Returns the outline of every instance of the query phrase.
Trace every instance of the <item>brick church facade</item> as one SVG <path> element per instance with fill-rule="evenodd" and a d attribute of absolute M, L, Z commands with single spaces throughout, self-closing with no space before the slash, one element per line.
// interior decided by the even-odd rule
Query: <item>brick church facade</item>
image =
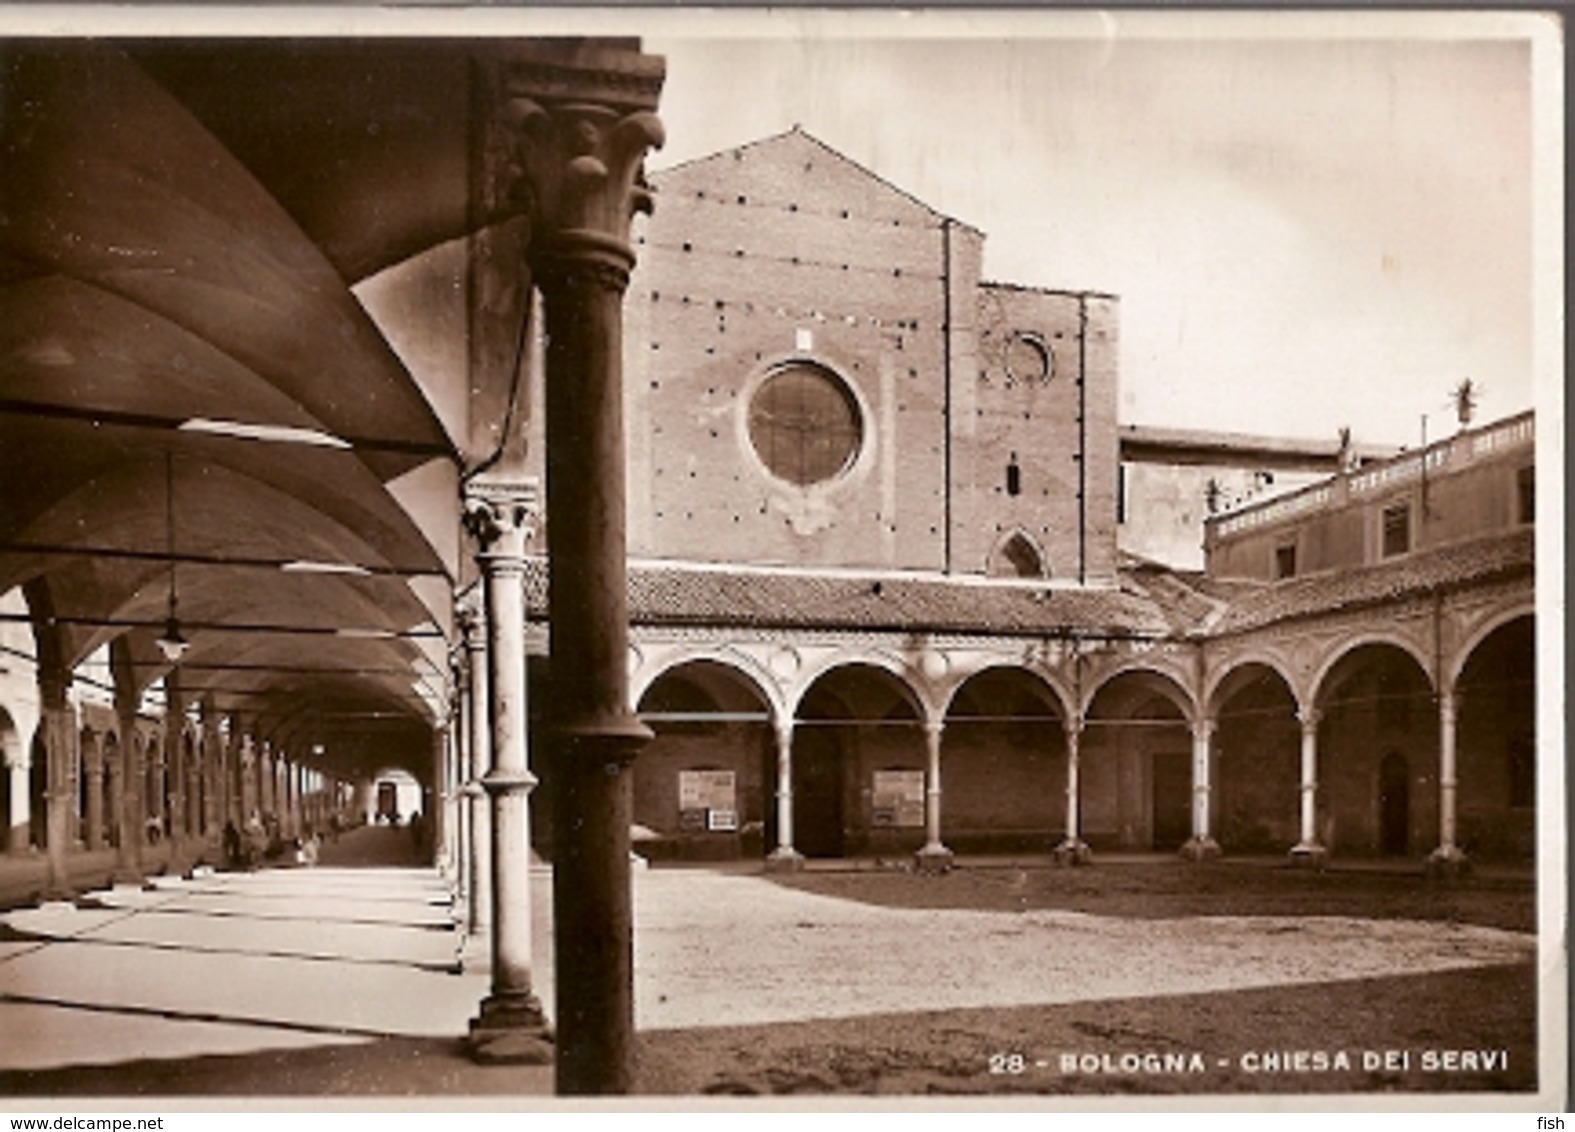
<path fill-rule="evenodd" d="M 1205 572 L 1175 571 L 1122 553 L 1118 498 L 1122 435 L 1117 425 L 1118 300 L 1108 294 L 1044 290 L 980 278 L 984 234 L 932 209 L 798 129 L 652 175 L 657 210 L 636 232 L 640 259 L 626 301 L 625 380 L 629 451 L 631 678 L 638 709 L 657 735 L 635 766 L 639 849 L 656 858 L 889 855 L 943 865 L 953 852 L 1055 851 L 1076 860 L 1097 849 L 1431 856 L 1529 856 L 1533 846 L 1531 417 L 1319 478 L 1287 498 L 1252 502 L 1208 521 Z M 1406 545 L 1393 543 L 1397 500 L 1412 508 Z M 544 573 L 531 575 L 533 617 L 545 618 Z M 551 674 L 538 664 L 539 695 L 551 695 Z"/>

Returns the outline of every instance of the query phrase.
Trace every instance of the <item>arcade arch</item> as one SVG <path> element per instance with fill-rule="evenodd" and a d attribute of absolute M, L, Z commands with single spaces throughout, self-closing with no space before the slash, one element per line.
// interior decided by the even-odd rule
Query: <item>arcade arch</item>
<path fill-rule="evenodd" d="M 1393 856 L 1419 855 L 1439 844 L 1438 766 L 1439 760 L 1437 702 L 1428 676 L 1411 651 L 1395 643 L 1371 641 L 1343 651 L 1324 669 L 1316 689 L 1318 780 L 1317 825 L 1321 844 L 1331 852 Z"/>
<path fill-rule="evenodd" d="M 655 735 L 634 765 L 634 821 L 640 828 L 641 852 L 649 856 L 694 859 L 760 855 L 777 840 L 774 797 L 776 752 L 769 701 L 759 685 L 743 672 L 718 660 L 691 660 L 668 667 L 648 683 L 637 704 L 638 713 Z"/>
<path fill-rule="evenodd" d="M 1058 843 L 1066 827 L 1067 745 L 1065 731 L 1066 710 L 1055 691 L 1036 674 L 1018 667 L 996 666 L 974 674 L 956 688 L 947 707 L 941 751 L 941 830 L 943 842 L 953 850 L 979 852 L 1027 850 L 1048 851 Z"/>
<path fill-rule="evenodd" d="M 1498 624 L 1475 642 L 1464 658 L 1453 688 L 1456 711 L 1457 836 L 1460 848 L 1471 856 L 1492 859 L 1531 859 L 1535 848 L 1536 780 L 1536 650 L 1534 617 L 1527 613 Z"/>
<path fill-rule="evenodd" d="M 1301 792 L 1300 727 L 1295 697 L 1285 677 L 1270 664 L 1249 661 L 1230 670 L 1218 683 L 1210 698 L 1210 716 L 1216 721 L 1213 740 L 1216 826 L 1219 843 L 1226 852 L 1285 852 L 1297 844 L 1301 836 L 1298 800 Z"/>
<path fill-rule="evenodd" d="M 914 690 L 893 672 L 865 661 L 838 665 L 819 674 L 797 702 L 793 732 L 791 778 L 794 848 L 805 856 L 840 856 L 850 853 L 908 852 L 920 847 L 923 827 L 912 812 L 913 782 L 926 782 L 925 714 Z"/>
<path fill-rule="evenodd" d="M 1094 848 L 1147 849 L 1180 849 L 1197 831 L 1198 822 L 1190 801 L 1194 796 L 1193 739 L 1191 700 L 1183 688 L 1167 675 L 1149 669 L 1130 668 L 1111 676 L 1095 689 L 1084 717 L 1080 777 L 1081 836 Z"/>

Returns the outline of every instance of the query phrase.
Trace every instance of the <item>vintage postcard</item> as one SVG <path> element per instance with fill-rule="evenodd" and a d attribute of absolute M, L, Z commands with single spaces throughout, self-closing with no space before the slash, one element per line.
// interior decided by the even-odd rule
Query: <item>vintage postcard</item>
<path fill-rule="evenodd" d="M 637 1110 L 1287 1108 L 1559 1112 L 1567 1102 L 1563 680 L 1563 26 L 1542 12 L 379 8 L 98 9 L 15 5 L 0 12 L 0 730 L 7 837 L 0 867 L 0 1106 L 7 1112 L 540 1111 L 592 1097 Z"/>

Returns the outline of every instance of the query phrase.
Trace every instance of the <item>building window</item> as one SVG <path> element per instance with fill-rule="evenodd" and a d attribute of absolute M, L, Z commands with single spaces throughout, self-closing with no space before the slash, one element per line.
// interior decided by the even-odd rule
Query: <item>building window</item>
<path fill-rule="evenodd" d="M 1535 498 L 1534 465 L 1529 465 L 1516 470 L 1516 494 L 1518 523 L 1528 524 L 1535 522 Z"/>
<path fill-rule="evenodd" d="M 1385 508 L 1382 514 L 1382 554 L 1385 558 L 1406 553 L 1410 548 L 1410 503 L 1403 503 Z"/>
<path fill-rule="evenodd" d="M 1017 331 L 1009 339 L 1006 347 L 1005 362 L 1008 377 L 1015 382 L 1043 383 L 1049 380 L 1054 371 L 1054 358 L 1049 346 L 1037 335 Z"/>
<path fill-rule="evenodd" d="M 797 485 L 811 485 L 835 478 L 850 466 L 859 450 L 862 434 L 860 412 L 851 392 L 837 375 L 813 363 L 798 361 L 781 366 L 761 383 L 750 404 L 748 427 L 750 440 L 763 463 L 774 475 Z"/>
<path fill-rule="evenodd" d="M 1014 451 L 1011 455 L 1005 471 L 1005 485 L 1007 494 L 1014 497 L 1021 494 L 1021 470 Z"/>
<path fill-rule="evenodd" d="M 1048 576 L 1044 563 L 1037 549 L 1021 532 L 1014 532 L 999 546 L 988 567 L 988 572 L 995 577 L 1041 578 Z"/>
<path fill-rule="evenodd" d="M 1297 572 L 1297 549 L 1295 543 L 1286 543 L 1275 548 L 1275 578 L 1284 579 L 1294 577 Z"/>

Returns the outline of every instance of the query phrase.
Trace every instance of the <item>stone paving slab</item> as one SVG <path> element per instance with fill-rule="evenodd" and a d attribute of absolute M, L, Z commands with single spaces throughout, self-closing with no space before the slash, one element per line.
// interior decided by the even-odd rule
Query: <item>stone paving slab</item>
<path fill-rule="evenodd" d="M 314 958 L 361 963 L 377 963 L 443 970 L 454 964 L 458 940 L 453 931 L 427 927 L 355 921 L 334 923 L 331 930 L 316 931 L 298 919 L 265 918 L 243 912 L 217 914 L 207 910 L 194 910 L 183 905 L 119 919 L 81 934 L 77 937 L 96 942 L 176 948 L 239 955 Z"/>
<path fill-rule="evenodd" d="M 217 875 L 168 884 L 155 891 L 125 887 L 91 893 L 84 907 L 53 905 L 9 912 L 0 918 L 13 931 L 43 938 L 0 943 L 0 1007 L 18 1019 L 0 1046 L 0 1069 L 309 1046 L 381 1035 L 452 1038 L 462 1034 L 489 987 L 486 975 L 451 973 L 460 940 L 445 906 L 446 890 L 430 870 L 300 870 Z"/>
<path fill-rule="evenodd" d="M 219 1023 L 176 1020 L 163 1017 L 0 1001 L 0 1032 L 6 1036 L 0 1047 L 0 1070 L 37 1070 L 69 1065 L 110 1065 L 136 1057 L 177 1058 L 354 1044 L 368 1039 L 311 1032 Z"/>

